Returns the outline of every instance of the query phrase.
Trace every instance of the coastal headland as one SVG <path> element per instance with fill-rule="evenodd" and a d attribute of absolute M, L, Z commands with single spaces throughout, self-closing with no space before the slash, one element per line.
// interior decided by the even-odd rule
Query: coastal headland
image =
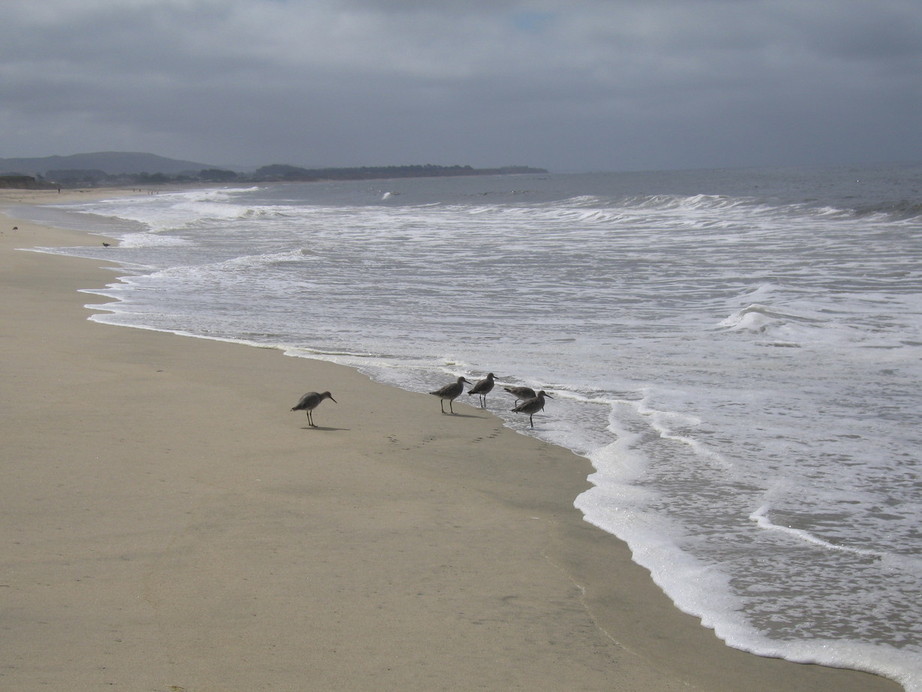
<path fill-rule="evenodd" d="M 873 675 L 760 657 L 728 648 L 697 620 L 676 610 L 618 539 L 587 524 L 572 504 L 592 470 L 587 460 L 507 429 L 487 412 L 459 401 L 456 415 L 441 415 L 436 399 L 377 384 L 354 370 L 319 361 L 285 357 L 280 351 L 88 322 L 106 299 L 81 292 L 116 280 L 111 265 L 22 249 L 100 243 L 100 236 L 48 228 L 0 214 L 0 351 L 4 368 L 0 502 L 0 690 L 124 690 L 582 690 L 742 692 L 896 692 L 901 686 Z M 7 190 L 0 193 L 0 208 L 118 194 L 113 189 L 86 193 Z M 337 403 L 326 401 L 313 412 L 316 429 L 290 407 L 308 390 L 331 391 Z"/>

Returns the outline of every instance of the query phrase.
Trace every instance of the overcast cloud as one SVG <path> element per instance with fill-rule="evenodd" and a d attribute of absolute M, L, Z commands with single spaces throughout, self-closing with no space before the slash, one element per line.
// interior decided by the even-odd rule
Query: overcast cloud
<path fill-rule="evenodd" d="M 521 164 L 571 171 L 845 163 L 922 160 L 922 3 L 917 0 L 397 0 L 3 0 L 0 24 L 0 158 L 106 151 L 143 151 L 224 166 L 284 163 L 307 166 L 467 164 L 479 167 Z"/>

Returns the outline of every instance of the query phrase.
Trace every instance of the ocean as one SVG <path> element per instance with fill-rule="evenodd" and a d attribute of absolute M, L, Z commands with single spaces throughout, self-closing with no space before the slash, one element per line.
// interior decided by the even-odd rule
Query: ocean
<path fill-rule="evenodd" d="M 514 430 L 570 449 L 592 460 L 591 489 L 572 500 L 587 521 L 628 542 L 634 556 L 680 609 L 698 617 L 729 645 L 763 655 L 870 671 L 895 679 L 911 692 L 922 689 L 922 164 L 853 167 L 488 176 L 278 184 L 171 192 L 16 211 L 20 217 L 115 237 L 116 245 L 43 250 L 121 263 L 109 286 L 86 289 L 112 299 L 94 321 L 278 348 L 293 356 L 328 360 L 354 367 L 379 381 L 425 393 L 463 375 L 473 381 L 492 371 L 501 383 L 487 399 L 488 408 Z M 554 396 L 533 422 L 515 412 L 503 385 L 528 385 Z"/>

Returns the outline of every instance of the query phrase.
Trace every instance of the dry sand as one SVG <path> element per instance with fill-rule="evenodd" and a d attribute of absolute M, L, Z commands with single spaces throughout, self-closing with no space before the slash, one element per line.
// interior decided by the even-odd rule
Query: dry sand
<path fill-rule="evenodd" d="M 762 658 L 728 648 L 696 620 L 677 611 L 617 539 L 588 525 L 571 505 L 592 470 L 585 459 L 505 429 L 497 418 L 463 403 L 455 416 L 440 414 L 438 399 L 376 384 L 349 368 L 285 356 L 277 351 L 92 323 L 84 303 L 103 300 L 77 290 L 103 286 L 117 275 L 96 262 L 15 249 L 102 242 L 99 237 L 37 226 L 0 215 L 0 350 L 3 366 L 0 508 L 0 690 L 213 690 L 534 690 L 895 692 L 900 686 L 872 675 Z M 305 414 L 288 411 L 304 391 L 328 389 L 337 398 L 315 410 L 316 430 L 307 427 Z M 0 207 L 15 202 L 58 202 L 58 194 L 3 191 Z"/>

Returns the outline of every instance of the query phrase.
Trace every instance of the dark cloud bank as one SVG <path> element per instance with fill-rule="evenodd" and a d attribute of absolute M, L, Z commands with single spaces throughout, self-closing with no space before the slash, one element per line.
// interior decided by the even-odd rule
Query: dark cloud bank
<path fill-rule="evenodd" d="M 0 24 L 0 158 L 113 150 L 143 151 L 233 167 L 280 162 L 311 167 L 426 163 L 488 167 L 522 164 L 558 170 L 608 170 L 922 160 L 922 5 L 914 0 L 882 0 L 872 3 L 843 0 L 713 0 L 469 2 L 462 8 L 410 0 L 309 3 L 274 0 L 139 0 L 117 3 L 106 0 L 11 0 Z"/>

